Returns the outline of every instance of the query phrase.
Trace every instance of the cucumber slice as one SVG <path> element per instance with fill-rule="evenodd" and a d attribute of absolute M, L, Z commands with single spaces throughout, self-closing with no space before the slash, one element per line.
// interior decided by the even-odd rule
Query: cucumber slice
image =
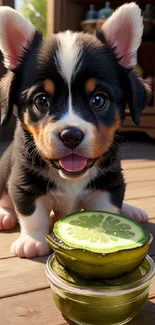
<path fill-rule="evenodd" d="M 116 278 L 134 271 L 143 261 L 148 251 L 150 239 L 142 246 L 134 249 L 124 250 L 112 253 L 106 254 L 96 253 L 81 249 L 75 248 L 71 248 L 67 246 L 61 241 L 52 233 L 52 235 L 47 235 L 46 240 L 51 248 L 53 249 L 58 262 L 69 271 L 74 272 L 82 277 L 92 279 L 111 279 Z"/>
<path fill-rule="evenodd" d="M 121 215 L 100 211 L 88 211 L 84 212 L 80 212 L 69 215 L 55 223 L 53 230 L 56 237 L 65 244 L 72 248 L 75 248 L 89 251 L 91 252 L 104 254 L 117 252 L 118 251 L 132 249 L 140 247 L 144 245 L 147 241 L 149 237 L 145 231 L 142 226 L 133 220 Z"/>

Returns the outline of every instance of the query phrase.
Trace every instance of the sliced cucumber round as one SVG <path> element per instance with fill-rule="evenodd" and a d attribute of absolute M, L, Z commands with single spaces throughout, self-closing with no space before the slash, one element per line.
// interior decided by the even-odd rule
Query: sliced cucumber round
<path fill-rule="evenodd" d="M 134 249 L 142 246 L 148 241 L 149 235 L 145 231 L 142 226 L 133 220 L 121 215 L 100 211 L 88 211 L 86 212 L 80 212 L 69 215 L 55 223 L 53 231 L 56 237 L 62 242 L 66 245 L 71 248 L 84 250 L 95 253 L 105 254 L 112 253 L 124 250 Z"/>

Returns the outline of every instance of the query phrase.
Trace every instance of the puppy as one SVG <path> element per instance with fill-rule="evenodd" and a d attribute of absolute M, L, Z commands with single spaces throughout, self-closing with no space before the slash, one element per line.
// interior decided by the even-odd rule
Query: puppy
<path fill-rule="evenodd" d="M 142 222 L 146 217 L 144 212 L 126 205 L 122 206 L 125 190 L 125 185 L 120 162 L 116 132 L 120 127 L 125 117 L 125 109 L 128 104 L 134 123 L 139 124 L 141 110 L 146 106 L 149 99 L 149 89 L 138 77 L 133 69 L 137 61 L 137 51 L 141 42 L 143 30 L 141 12 L 137 4 L 131 3 L 122 6 L 108 19 L 101 29 L 94 36 L 82 33 L 74 33 L 68 31 L 54 35 L 47 39 L 43 39 L 42 35 L 33 25 L 14 10 L 8 7 L 0 7 L 0 48 L 4 57 L 4 63 L 9 71 L 0 83 L 1 124 L 5 125 L 9 120 L 14 110 L 17 120 L 17 125 L 13 141 L 2 157 L 0 163 L 0 230 L 14 228 L 17 214 L 21 229 L 20 237 L 13 243 L 12 250 L 17 256 L 29 258 L 49 254 L 49 249 L 44 238 L 49 231 L 50 223 L 65 215 L 82 209 L 87 210 L 103 210 L 117 213 L 121 212 Z"/>

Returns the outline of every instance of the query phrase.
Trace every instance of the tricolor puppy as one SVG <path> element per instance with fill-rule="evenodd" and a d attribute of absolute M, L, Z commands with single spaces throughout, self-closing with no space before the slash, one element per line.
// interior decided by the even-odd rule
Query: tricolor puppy
<path fill-rule="evenodd" d="M 143 30 L 141 12 L 137 4 L 131 3 L 122 6 L 108 19 L 96 36 L 68 31 L 54 35 L 47 39 L 43 39 L 41 33 L 28 21 L 10 7 L 0 7 L 0 48 L 4 57 L 4 63 L 9 71 L 0 83 L 1 124 L 5 125 L 9 120 L 14 109 L 17 117 L 17 125 L 13 141 L 2 157 L 0 163 L 0 229 L 9 229 L 15 226 L 17 214 L 21 228 L 21 235 L 12 246 L 13 253 L 21 257 L 33 257 L 47 254 L 49 249 L 43 237 L 49 232 L 50 220 L 49 216 L 53 213 L 58 218 L 81 209 L 93 209 L 124 213 L 141 221 L 146 217 L 144 212 L 135 208 L 122 204 L 124 196 L 125 188 L 117 147 L 117 138 L 115 134 L 124 120 L 126 104 L 128 105 L 134 123 L 139 124 L 141 111 L 148 102 L 149 90 L 145 84 L 138 78 L 133 69 L 137 61 L 137 51 L 141 42 Z"/>

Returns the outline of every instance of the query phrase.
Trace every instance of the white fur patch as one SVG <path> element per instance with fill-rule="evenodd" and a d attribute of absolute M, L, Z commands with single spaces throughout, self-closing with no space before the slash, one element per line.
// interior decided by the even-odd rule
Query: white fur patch
<path fill-rule="evenodd" d="M 119 208 L 118 208 L 112 204 L 110 196 L 110 193 L 106 191 L 101 191 L 100 190 L 90 193 L 89 194 L 85 199 L 84 197 L 82 201 L 82 205 L 85 211 L 86 210 L 97 210 L 111 212 L 115 213 L 119 213 Z"/>
<path fill-rule="evenodd" d="M 21 233 L 18 239 L 13 243 L 11 247 L 11 251 L 16 255 L 20 257 L 24 257 L 31 258 L 33 257 L 45 255 L 49 253 L 49 248 L 45 240 L 45 234 L 46 236 L 49 232 L 49 226 L 50 222 L 48 217 L 50 211 L 48 211 L 46 206 L 42 198 L 41 198 L 36 201 L 36 208 L 32 215 L 28 216 L 23 216 L 19 214 L 18 215 L 19 220 L 21 229 Z"/>
<path fill-rule="evenodd" d="M 73 110 L 72 101 L 72 96 L 70 86 L 69 87 L 69 105 L 68 110 L 69 114 L 73 115 L 72 114 Z"/>
<path fill-rule="evenodd" d="M 57 190 L 56 190 L 53 195 L 51 192 L 52 198 L 53 196 L 54 209 L 58 210 L 62 212 L 64 211 L 65 207 L 69 204 L 70 208 L 70 210 L 79 199 L 79 197 L 82 198 L 88 193 L 88 190 L 85 190 L 85 188 L 89 182 L 97 176 L 97 170 L 96 166 L 94 166 L 90 169 L 89 169 L 86 175 L 77 178 L 67 179 L 64 175 L 60 176 L 60 173 L 52 167 L 51 166 L 48 172 L 48 178 L 54 181 L 57 186 Z M 58 201 L 60 197 L 61 205 L 61 210 L 57 205 L 57 199 Z"/>
<path fill-rule="evenodd" d="M 75 68 L 80 56 L 82 46 L 79 40 L 77 39 L 78 33 L 74 33 L 70 31 L 65 31 L 67 32 L 62 32 L 56 35 L 59 42 L 59 49 L 57 53 L 57 58 L 61 75 L 64 77 L 67 82 L 70 87 L 70 85 L 71 79 L 75 71 Z"/>
<path fill-rule="evenodd" d="M 127 68 L 131 68 L 135 66 L 137 62 L 137 51 L 140 45 L 143 33 L 143 20 L 141 14 L 141 10 L 138 5 L 133 2 L 129 3 L 123 5 L 117 9 L 109 19 L 105 23 L 102 28 L 104 34 L 106 38 L 106 40 L 110 47 L 114 48 L 116 54 L 118 58 L 121 65 Z"/>
<path fill-rule="evenodd" d="M 77 112 L 72 111 L 68 111 L 68 112 L 64 114 L 62 118 L 58 123 L 60 123 L 61 126 L 62 124 L 62 128 L 67 128 L 68 126 L 80 128 L 85 134 L 87 130 L 88 132 L 90 128 L 91 130 L 91 124 L 83 119 Z"/>
<path fill-rule="evenodd" d="M 143 210 L 134 206 L 130 205 L 126 203 L 123 203 L 121 213 L 123 214 L 121 215 L 126 215 L 126 216 L 135 220 L 141 223 L 143 223 L 147 221 L 148 221 L 148 214 Z"/>
<path fill-rule="evenodd" d="M 29 234 L 37 231 L 43 228 L 47 228 L 48 230 L 49 224 L 48 217 L 49 211 L 47 211 L 46 207 L 42 199 L 41 198 L 36 201 L 36 208 L 33 214 L 29 216 L 25 216 L 27 217 L 18 214 L 18 210 L 17 213 L 17 214 L 19 218 L 21 228 L 21 232 L 23 233 L 27 233 Z"/>
<path fill-rule="evenodd" d="M 23 17 L 16 11 L 10 7 L 5 6 L 3 7 L 4 6 L 0 7 L 0 49 L 2 52 L 4 56 L 4 63 L 7 68 L 12 69 L 16 67 L 19 63 L 19 58 L 22 54 L 23 46 L 26 47 L 33 37 L 34 34 L 36 29 L 35 28 L 32 23 Z"/>

